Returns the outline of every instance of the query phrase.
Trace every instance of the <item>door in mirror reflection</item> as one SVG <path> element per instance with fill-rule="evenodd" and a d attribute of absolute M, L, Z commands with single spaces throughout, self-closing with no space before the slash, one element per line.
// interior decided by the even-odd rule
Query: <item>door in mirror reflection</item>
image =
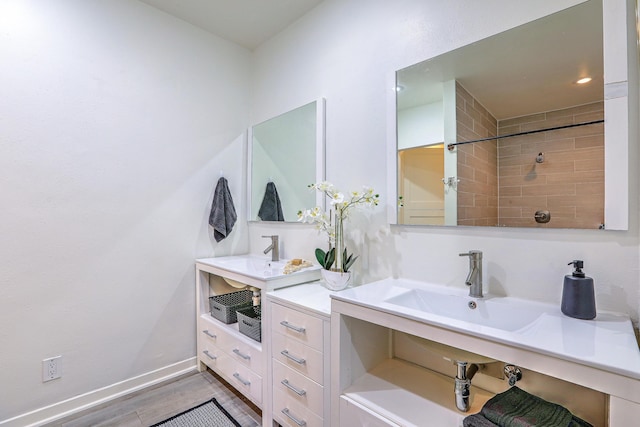
<path fill-rule="evenodd" d="M 402 223 L 407 224 L 434 225 L 444 225 L 445 220 L 444 213 L 445 194 L 441 179 L 444 174 L 444 144 L 437 144 L 432 146 L 409 148 L 398 151 L 399 167 L 399 190 L 403 197 L 403 206 L 401 211 L 403 215 Z"/>

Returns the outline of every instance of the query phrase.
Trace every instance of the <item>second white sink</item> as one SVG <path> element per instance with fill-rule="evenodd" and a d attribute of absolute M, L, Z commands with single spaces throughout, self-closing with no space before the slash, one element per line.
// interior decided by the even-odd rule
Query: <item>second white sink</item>
<path fill-rule="evenodd" d="M 443 293 L 421 289 L 411 289 L 401 294 L 388 298 L 383 302 L 415 310 L 452 318 L 475 324 L 508 331 L 514 331 L 522 328 L 536 320 L 544 311 L 536 303 L 528 303 L 524 301 L 506 297 L 496 298 L 488 297 L 480 299 L 468 297 L 463 294 Z"/>

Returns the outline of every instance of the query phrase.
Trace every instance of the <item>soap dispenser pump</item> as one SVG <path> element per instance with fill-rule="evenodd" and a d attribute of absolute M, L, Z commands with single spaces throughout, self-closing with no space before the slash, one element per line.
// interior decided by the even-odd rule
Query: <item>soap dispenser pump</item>
<path fill-rule="evenodd" d="M 581 260 L 574 260 L 567 265 L 573 265 L 575 269 L 571 275 L 565 275 L 561 307 L 562 312 L 566 315 L 575 318 L 588 320 L 596 318 L 594 283 L 592 278 L 586 276 L 582 269 L 585 263 Z"/>

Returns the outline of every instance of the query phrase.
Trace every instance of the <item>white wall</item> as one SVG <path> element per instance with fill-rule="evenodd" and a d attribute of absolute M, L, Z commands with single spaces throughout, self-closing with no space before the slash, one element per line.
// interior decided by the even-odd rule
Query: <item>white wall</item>
<path fill-rule="evenodd" d="M 327 176 L 329 181 L 347 190 L 366 184 L 374 186 L 384 200 L 386 188 L 387 104 L 390 76 L 396 70 L 580 2 L 576 0 L 512 2 L 508 0 L 443 2 L 435 0 L 325 0 L 320 6 L 255 52 L 253 114 L 254 122 L 279 112 L 283 105 L 301 104 L 307 99 L 323 96 L 327 101 Z M 595 278 L 598 308 L 625 312 L 638 319 L 639 278 L 638 231 L 638 173 L 634 166 L 630 183 L 631 231 L 625 232 L 475 228 L 412 228 L 408 226 L 387 227 L 385 211 L 381 206 L 366 224 L 363 214 L 349 224 L 352 249 L 362 255 L 355 265 L 360 283 L 391 276 L 413 278 L 463 287 L 468 262 L 457 254 L 472 249 L 484 250 L 485 280 L 491 292 L 560 303 L 564 275 L 571 272 L 566 263 L 577 258 L 585 260 L 587 273 Z M 258 236 L 274 231 L 281 235 L 287 257 L 313 256 L 313 246 L 325 244 L 312 228 L 292 225 L 271 229 L 263 224 L 250 224 L 250 247 L 252 252 L 260 250 L 265 243 Z M 633 108 L 630 162 L 638 163 L 637 130 L 638 109 Z M 629 83 L 637 100 L 637 74 Z"/>
<path fill-rule="evenodd" d="M 443 125 L 444 115 L 442 102 L 431 103 L 404 109 L 398 111 L 398 140 L 397 144 L 399 149 L 404 149 L 435 144 L 444 142 L 444 129 Z"/>
<path fill-rule="evenodd" d="M 188 359 L 195 355 L 194 258 L 247 251 L 243 136 L 248 124 L 250 52 L 135 1 L 33 0 L 1 0 L 0 9 L 0 261 L 0 421 Z M 207 224 L 213 190 L 221 170 L 228 179 L 240 218 L 231 238 L 216 245 Z M 62 354 L 62 379 L 41 383 L 41 359 Z"/>

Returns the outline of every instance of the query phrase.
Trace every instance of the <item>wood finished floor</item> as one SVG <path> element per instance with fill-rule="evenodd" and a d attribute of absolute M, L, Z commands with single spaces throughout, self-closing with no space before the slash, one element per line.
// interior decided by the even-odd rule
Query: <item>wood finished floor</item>
<path fill-rule="evenodd" d="M 147 427 L 189 409 L 214 397 L 243 427 L 255 427 L 261 425 L 261 414 L 259 409 L 240 394 L 212 371 L 208 370 L 204 372 L 196 372 L 184 375 L 168 382 L 163 383 L 70 416 L 48 424 L 44 427 L 106 427 L 110 426 L 127 427 Z"/>

